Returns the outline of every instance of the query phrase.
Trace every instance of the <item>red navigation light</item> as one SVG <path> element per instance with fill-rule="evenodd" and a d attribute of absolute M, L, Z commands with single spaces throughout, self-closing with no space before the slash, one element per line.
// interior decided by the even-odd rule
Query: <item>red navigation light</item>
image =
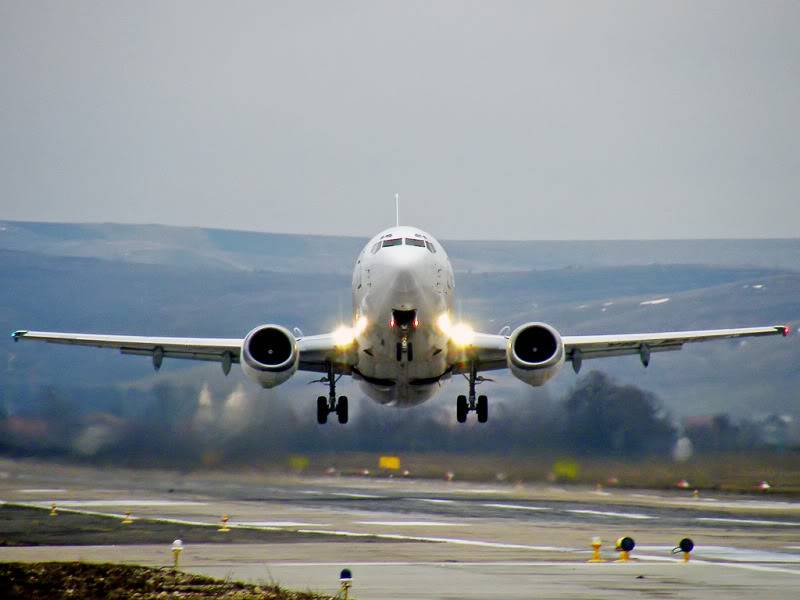
<path fill-rule="evenodd" d="M 413 322 L 413 326 L 415 329 L 418 328 L 419 324 L 419 321 L 416 317 Z"/>
<path fill-rule="evenodd" d="M 389 326 L 390 328 L 394 328 L 395 326 L 395 320 L 393 316 L 389 318 Z"/>
<path fill-rule="evenodd" d="M 791 333 L 791 327 L 789 326 L 784 326 L 783 329 L 783 336 L 786 337 Z"/>

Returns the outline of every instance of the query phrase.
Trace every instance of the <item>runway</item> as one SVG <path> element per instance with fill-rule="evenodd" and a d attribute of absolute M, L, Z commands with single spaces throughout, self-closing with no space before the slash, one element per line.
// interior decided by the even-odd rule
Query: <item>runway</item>
<path fill-rule="evenodd" d="M 800 502 L 778 498 L 713 494 L 693 498 L 690 492 L 611 489 L 601 490 L 543 484 L 520 486 L 389 478 L 294 477 L 254 473 L 186 475 L 157 471 L 99 470 L 0 460 L 0 498 L 4 503 L 49 508 L 53 502 L 65 513 L 120 516 L 130 511 L 139 527 L 155 522 L 180 534 L 185 545 L 181 566 L 189 571 L 256 582 L 274 580 L 288 587 L 334 593 L 340 568 L 350 567 L 354 574 L 354 595 L 359 598 L 616 598 L 624 591 L 648 597 L 703 598 L 724 595 L 728 598 L 787 598 L 800 586 Z M 126 543 L 123 525 L 115 545 L 82 545 L 77 534 L 58 545 L 0 547 L 0 560 L 109 560 L 150 565 L 170 565 L 171 555 L 167 543 Z M 626 535 L 637 540 L 632 562 L 587 564 L 594 535 L 603 538 L 602 557 L 614 561 L 613 540 Z M 697 547 L 688 566 L 670 552 L 682 537 L 692 537 Z M 234 543 L 216 530 L 224 513 L 235 532 L 250 532 Z"/>

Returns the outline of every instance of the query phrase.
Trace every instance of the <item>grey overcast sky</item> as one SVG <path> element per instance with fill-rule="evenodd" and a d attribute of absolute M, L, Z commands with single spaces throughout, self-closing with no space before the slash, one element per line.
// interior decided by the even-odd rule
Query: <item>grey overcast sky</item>
<path fill-rule="evenodd" d="M 393 192 L 401 192 L 401 220 L 444 238 L 538 239 L 732 237 L 798 237 L 800 215 L 800 3 L 765 0 L 564 2 L 338 1 L 54 1 L 0 0 L 0 219 L 90 222 L 101 221 L 209 226 L 263 231 L 367 235 L 394 223 Z"/>

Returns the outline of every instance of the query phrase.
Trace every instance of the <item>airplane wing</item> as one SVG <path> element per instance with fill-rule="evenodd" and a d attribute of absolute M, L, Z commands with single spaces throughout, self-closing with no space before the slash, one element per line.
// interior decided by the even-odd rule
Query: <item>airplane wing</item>
<path fill-rule="evenodd" d="M 651 353 L 680 350 L 684 344 L 689 343 L 734 338 L 780 335 L 787 336 L 790 331 L 789 327 L 784 325 L 775 326 L 672 332 L 574 336 L 562 336 L 566 361 L 571 361 L 576 372 L 580 370 L 583 360 L 626 355 L 639 355 L 645 367 L 649 362 Z M 506 354 L 510 336 L 476 333 L 471 345 L 472 353 L 466 352 L 463 360 L 456 360 L 453 369 L 454 374 L 468 372 L 470 356 L 476 358 L 479 371 L 496 370 L 506 368 Z"/>
<path fill-rule="evenodd" d="M 687 343 L 710 341 L 723 339 L 779 335 L 788 336 L 790 329 L 784 325 L 773 326 L 673 332 L 630 334 L 574 336 L 562 336 L 565 352 L 565 360 L 571 361 L 576 372 L 580 370 L 582 361 L 588 359 L 638 354 L 643 364 L 648 366 L 651 352 L 673 351 L 679 350 Z"/>
<path fill-rule="evenodd" d="M 119 349 L 122 354 L 150 356 L 156 369 L 160 368 L 163 358 L 174 358 L 221 362 L 224 374 L 229 372 L 231 364 L 240 362 L 240 353 L 243 342 L 242 338 L 184 338 L 51 332 L 18 330 L 12 334 L 14 340 L 31 340 L 52 343 Z M 349 372 L 348 360 L 336 346 L 333 334 L 299 337 L 297 341 L 301 359 L 298 369 L 306 371 L 327 372 L 326 362 L 330 360 L 338 364 L 337 373 Z"/>

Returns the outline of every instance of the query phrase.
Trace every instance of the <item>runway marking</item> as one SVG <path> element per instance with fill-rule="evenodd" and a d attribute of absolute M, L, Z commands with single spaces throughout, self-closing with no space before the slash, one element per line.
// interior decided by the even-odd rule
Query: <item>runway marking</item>
<path fill-rule="evenodd" d="M 27 493 L 38 494 L 40 493 L 45 494 L 66 493 L 67 491 L 66 489 L 60 488 L 46 489 L 48 488 L 35 489 L 19 489 L 15 492 L 22 493 Z"/>
<path fill-rule="evenodd" d="M 546 507 L 534 506 L 518 505 L 512 504 L 490 503 L 485 503 L 480 506 L 490 508 L 509 509 L 514 510 L 539 511 L 549 511 L 553 508 Z"/>
<path fill-rule="evenodd" d="M 305 533 L 339 535 L 345 537 L 371 537 L 402 541 L 411 541 L 440 543 L 508 549 L 515 549 L 556 552 L 574 552 L 576 549 L 562 547 L 542 546 L 473 540 L 460 539 L 456 538 L 447 538 L 427 536 L 417 536 L 397 534 L 382 534 L 342 531 L 315 530 L 311 529 L 296 530 L 300 533 Z"/>
<path fill-rule="evenodd" d="M 329 527 L 331 524 L 323 523 L 314 523 L 285 521 L 246 521 L 244 522 L 238 522 L 234 524 L 239 526 L 260 528 L 263 527 L 279 528 L 288 527 Z"/>
<path fill-rule="evenodd" d="M 600 511 L 585 509 L 567 509 L 566 512 L 577 514 L 593 515 L 617 518 L 624 518 L 642 520 L 656 519 L 658 517 L 635 513 L 623 513 Z"/>
<path fill-rule="evenodd" d="M 707 499 L 715 502 L 714 508 L 754 509 L 765 510 L 800 510 L 800 503 L 773 501 L 744 500 L 734 501 L 721 501 L 714 499 Z M 698 505 L 697 500 L 690 498 L 668 500 L 667 503 L 689 507 Z"/>
<path fill-rule="evenodd" d="M 762 572 L 771 572 L 788 574 L 800 576 L 800 570 L 785 568 L 743 563 L 725 562 L 716 562 L 693 558 L 689 566 L 693 565 L 714 566 Z M 646 561 L 661 562 L 667 562 L 683 564 L 682 559 L 676 559 L 646 555 L 639 554 L 637 557 Z"/>
<path fill-rule="evenodd" d="M 300 493 L 310 495 L 322 495 L 325 493 L 324 492 L 317 490 L 300 490 Z"/>
<path fill-rule="evenodd" d="M 56 500 L 55 501 L 59 507 L 83 507 L 122 506 L 126 507 L 130 506 L 149 507 L 180 506 L 207 506 L 208 502 L 186 501 L 160 500 L 137 500 L 133 499 L 113 500 Z M 50 504 L 41 503 L 41 507 L 45 507 L 49 508 Z"/>
<path fill-rule="evenodd" d="M 699 553 L 703 558 L 723 560 L 740 563 L 791 563 L 795 564 L 800 563 L 800 556 L 793 554 L 785 553 L 777 551 L 735 547 L 717 546 L 703 546 L 696 549 L 696 553 Z M 671 553 L 671 548 L 667 546 L 640 546 L 641 551 L 656 551 L 666 553 Z"/>
<path fill-rule="evenodd" d="M 329 495 L 340 497 L 345 497 L 355 499 L 379 499 L 383 498 L 383 496 L 367 494 L 356 493 L 344 492 L 329 492 Z"/>
<path fill-rule="evenodd" d="M 347 562 L 349 567 L 454 567 L 560 567 L 598 569 L 628 568 L 637 563 L 613 564 L 604 566 L 578 561 L 444 561 L 425 562 L 421 561 L 366 561 L 362 562 Z M 771 572 L 800 575 L 800 571 L 786 568 L 737 563 L 723 563 L 692 559 L 691 565 L 734 568 L 755 571 Z M 268 567 L 295 568 L 341 567 L 342 562 L 279 562 L 271 563 L 261 563 Z M 683 560 L 668 558 L 643 556 L 642 558 L 651 562 L 666 562 L 683 567 Z"/>
<path fill-rule="evenodd" d="M 492 488 L 486 489 L 474 489 L 466 488 L 455 490 L 461 493 L 478 494 L 508 494 L 512 493 L 512 490 L 504 489 L 496 489 Z"/>
<path fill-rule="evenodd" d="M 354 524 L 371 525 L 410 527 L 416 526 L 427 527 L 468 527 L 469 525 L 465 523 L 456 523 L 429 521 L 355 521 Z"/>
<path fill-rule="evenodd" d="M 751 519 L 704 517 L 698 517 L 693 520 L 704 522 L 709 522 L 735 524 L 763 525 L 772 526 L 785 526 L 796 527 L 800 526 L 800 522 L 778 521 Z"/>
<path fill-rule="evenodd" d="M 431 503 L 436 504 L 455 504 L 455 500 L 441 499 L 418 498 L 417 500 L 423 502 Z"/>

